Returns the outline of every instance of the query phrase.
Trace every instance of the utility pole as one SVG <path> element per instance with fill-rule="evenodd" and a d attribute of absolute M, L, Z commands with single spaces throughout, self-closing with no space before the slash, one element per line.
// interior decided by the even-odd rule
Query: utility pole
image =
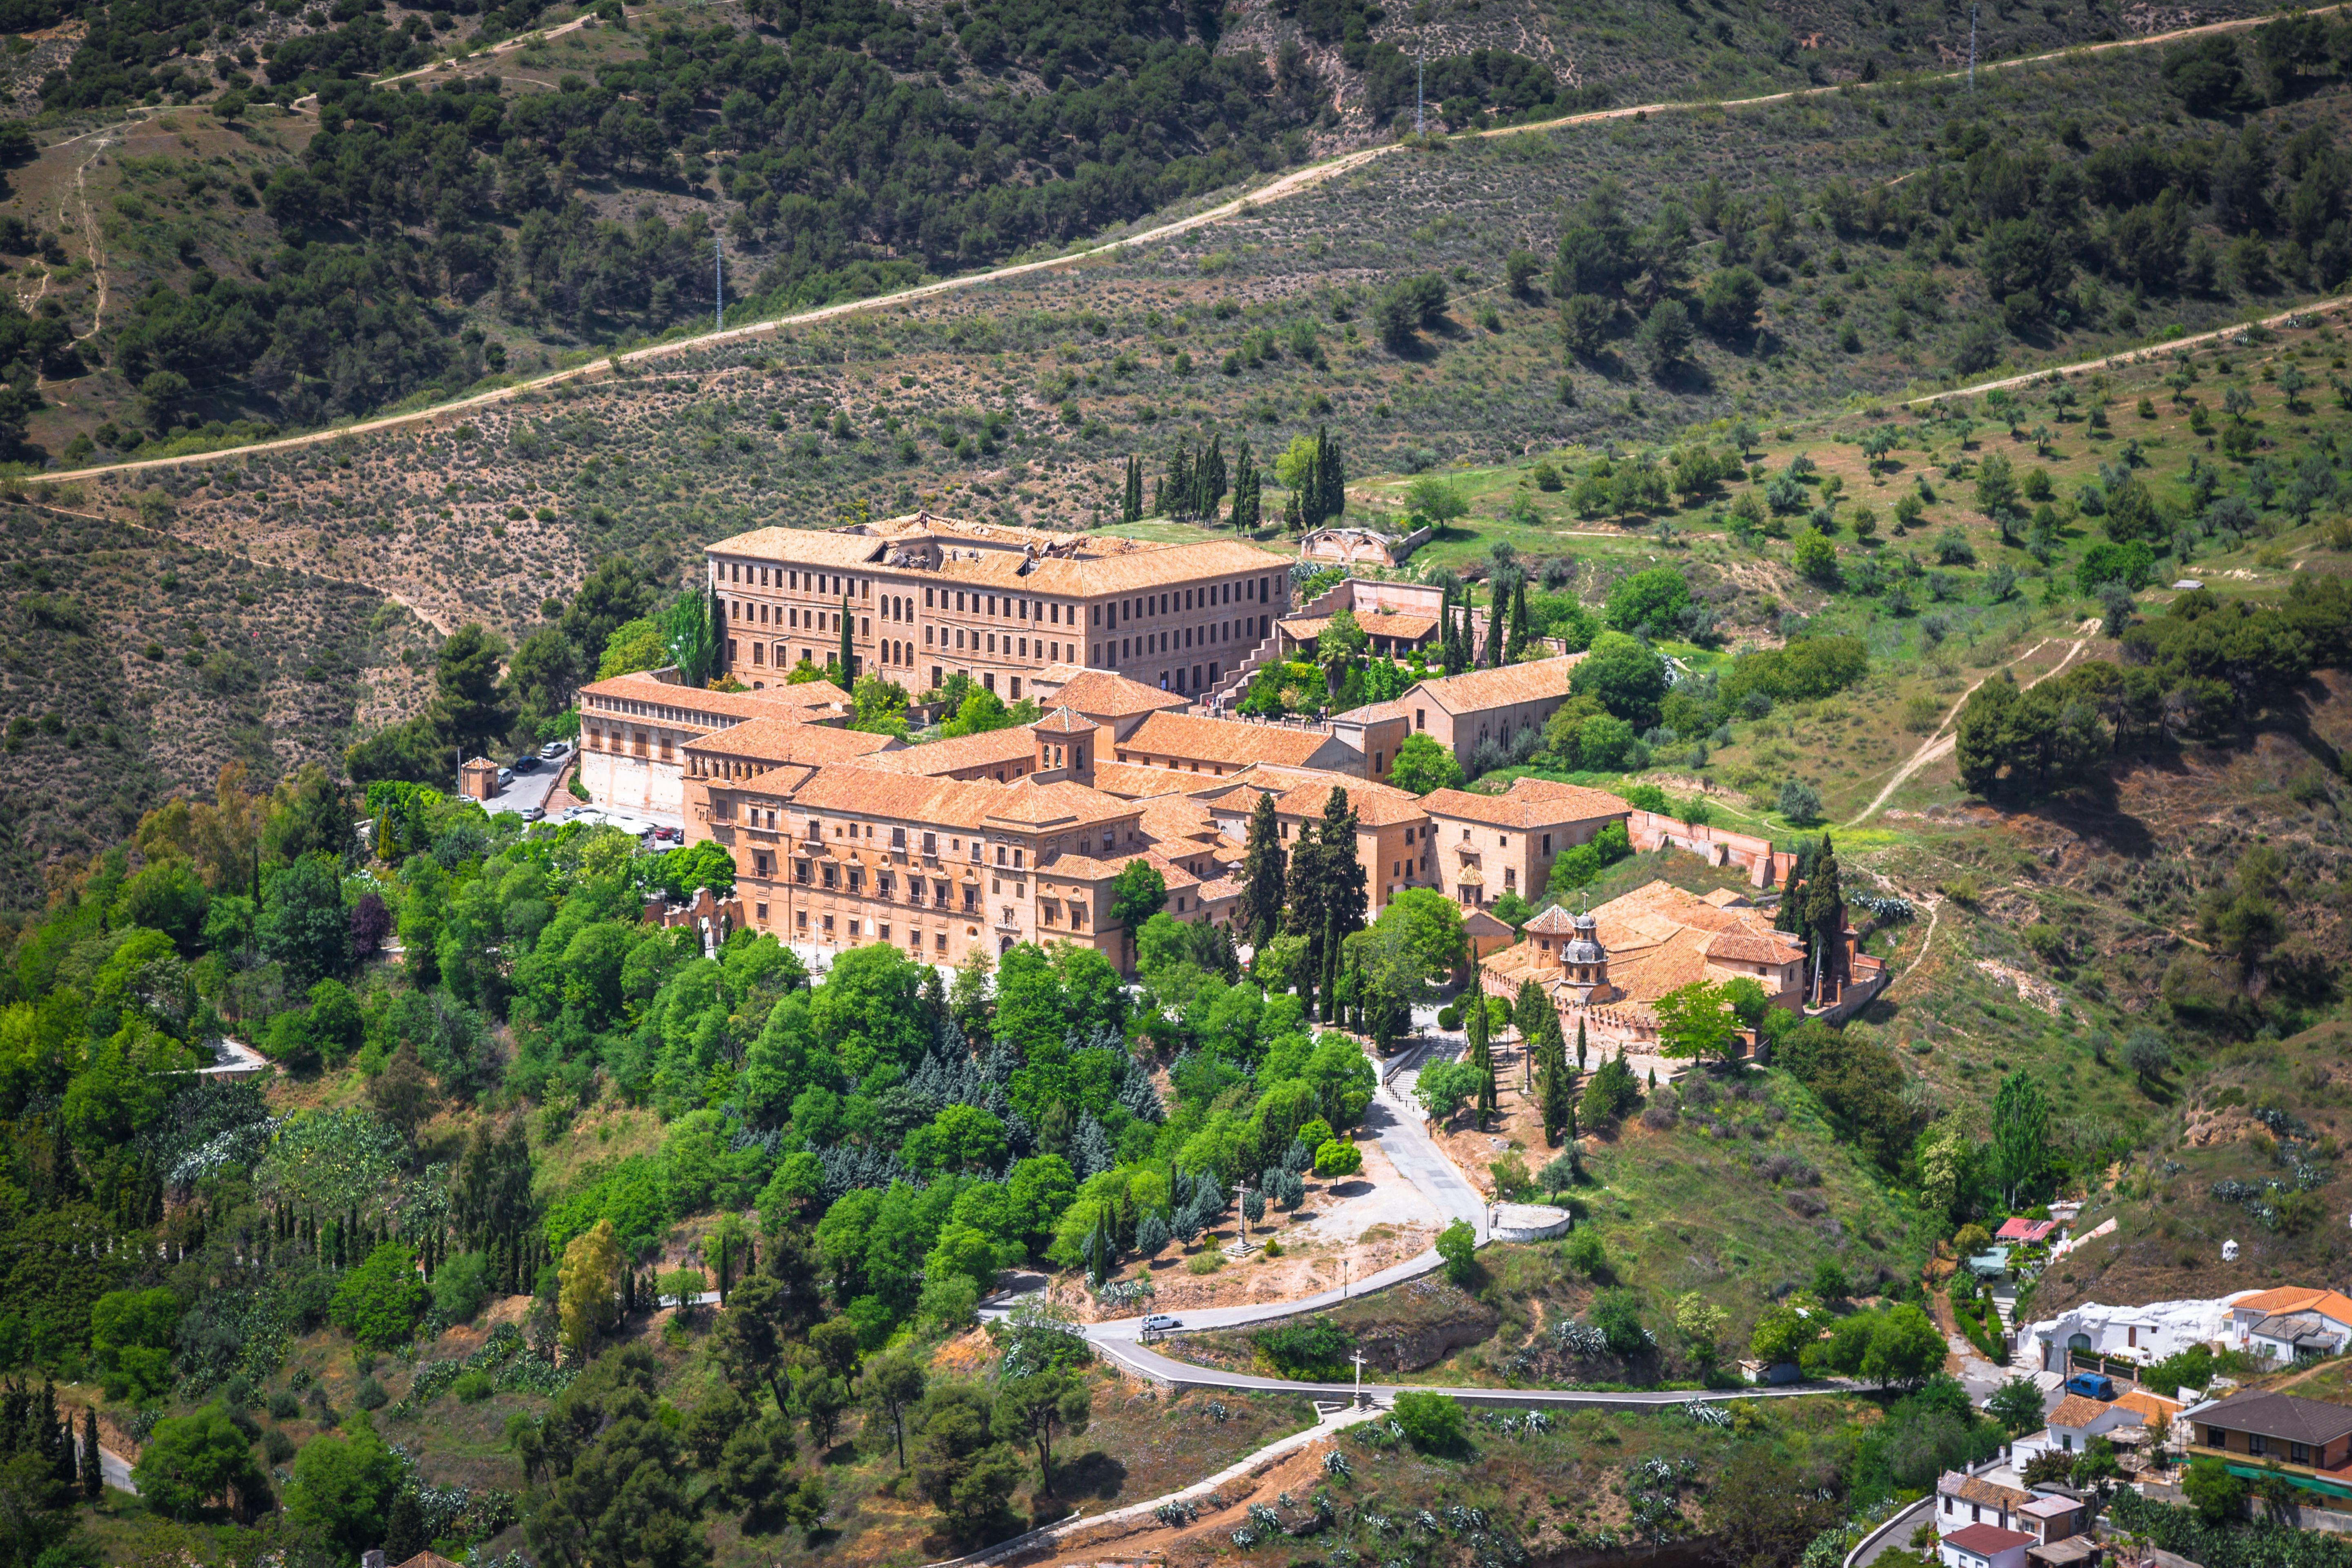
<path fill-rule="evenodd" d="M 1970 16 L 1969 80 L 1969 89 L 1973 91 L 1976 75 L 1978 5 L 1972 3 Z"/>
<path fill-rule="evenodd" d="M 723 331 L 724 321 L 723 284 L 723 237 L 714 230 L 714 278 L 715 329 Z"/>
<path fill-rule="evenodd" d="M 1362 1406 L 1361 1372 L 1366 1359 L 1359 1348 L 1352 1354 L 1350 1358 L 1355 1369 L 1354 1403 L 1359 1406 Z"/>

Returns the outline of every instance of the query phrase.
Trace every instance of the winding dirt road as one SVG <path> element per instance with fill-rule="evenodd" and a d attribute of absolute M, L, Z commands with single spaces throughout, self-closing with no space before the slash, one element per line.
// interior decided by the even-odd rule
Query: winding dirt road
<path fill-rule="evenodd" d="M 885 310 L 1113 256 L 1125 247 L 1158 243 L 1307 191 L 1406 147 L 1402 142 L 1358 149 L 1293 171 L 1215 205 L 1136 233 L 1073 249 L 1057 256 L 959 275 L 889 293 L 820 307 L 755 323 L 655 344 L 431 407 L 228 449 L 251 454 L 293 450 L 348 437 L 438 422 L 562 383 L 614 374 L 614 367 L 635 365 L 878 310 Z M 1673 100 L 1625 106 L 1471 133 L 1480 139 L 1513 136 L 1645 116 L 1749 108 L 1853 90 L 1864 91 L 1965 77 L 1963 69 L 1906 78 L 1793 89 L 1739 100 Z M 2233 19 L 2136 38 L 2077 47 L 1979 65 L 1983 72 L 2012 70 L 2063 59 L 2158 46 L 2200 36 L 2249 29 L 2270 18 L 2259 16 Z M 216 451 L 59 470 L 56 478 L 110 477 L 212 461 L 224 454 Z M 2049 371 L 1915 399 L 1918 402 L 2039 379 Z M 2132 353 L 2168 353 L 2200 336 Z M 2069 370 L 2122 362 L 2129 356 L 2113 355 Z M 2337 299 L 2305 310 L 2333 308 L 2347 301 Z M 2315 14 L 2352 9 L 2339 5 Z"/>

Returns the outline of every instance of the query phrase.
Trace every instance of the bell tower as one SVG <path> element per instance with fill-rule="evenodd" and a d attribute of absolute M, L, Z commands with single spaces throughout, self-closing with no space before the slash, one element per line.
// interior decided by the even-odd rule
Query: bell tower
<path fill-rule="evenodd" d="M 1035 742 L 1035 761 L 1032 777 L 1040 784 L 1066 780 L 1092 787 L 1094 776 L 1094 753 L 1097 725 L 1066 706 L 1058 708 L 1030 727 Z"/>

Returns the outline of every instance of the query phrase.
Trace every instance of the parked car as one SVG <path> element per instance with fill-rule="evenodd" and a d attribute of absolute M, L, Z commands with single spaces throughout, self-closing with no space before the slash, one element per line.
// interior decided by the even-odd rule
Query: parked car
<path fill-rule="evenodd" d="M 541 758 L 551 761 L 559 759 L 565 755 L 569 749 L 565 742 L 559 741 L 552 741 L 541 747 L 539 754 Z"/>
<path fill-rule="evenodd" d="M 1181 1319 L 1164 1314 L 1150 1314 L 1142 1320 L 1142 1329 L 1151 1331 L 1163 1331 L 1181 1328 Z"/>
<path fill-rule="evenodd" d="M 511 784 L 514 775 L 513 771 L 509 768 L 501 767 L 498 772 L 496 783 L 499 789 L 503 790 Z"/>
<path fill-rule="evenodd" d="M 2110 1403 L 2116 1397 L 2114 1383 L 2107 1377 L 2101 1374 L 2085 1373 L 2074 1374 L 2067 1379 L 2064 1385 L 2065 1393 Z"/>
<path fill-rule="evenodd" d="M 543 808 L 537 806 L 524 808 L 519 815 L 522 821 L 527 824 L 542 820 L 546 815 Z"/>
<path fill-rule="evenodd" d="M 658 841 L 676 843 L 682 843 L 683 835 L 681 827 L 661 826 L 655 830 L 654 837 Z"/>
<path fill-rule="evenodd" d="M 526 752 L 517 757 L 512 764 L 512 773 L 520 773 L 535 772 L 539 768 L 541 759 L 534 753 Z"/>

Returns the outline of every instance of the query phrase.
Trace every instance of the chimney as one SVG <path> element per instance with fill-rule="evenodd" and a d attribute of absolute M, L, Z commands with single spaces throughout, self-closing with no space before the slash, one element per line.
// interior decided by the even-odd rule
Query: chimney
<path fill-rule="evenodd" d="M 380 1548 L 363 1552 L 362 1558 L 362 1568 L 387 1568 L 386 1552 Z"/>

